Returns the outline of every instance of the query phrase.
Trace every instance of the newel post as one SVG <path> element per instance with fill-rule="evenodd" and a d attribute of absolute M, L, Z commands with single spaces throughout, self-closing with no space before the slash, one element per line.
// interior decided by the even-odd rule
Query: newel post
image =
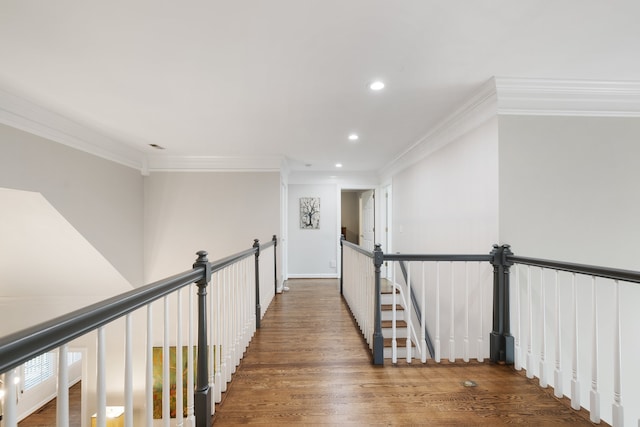
<path fill-rule="evenodd" d="M 374 325 L 373 348 L 374 365 L 384 365 L 384 340 L 381 325 L 381 319 L 382 315 L 381 310 L 381 267 L 383 263 L 383 254 L 380 244 L 376 244 L 374 251 L 375 283 L 375 306 Z"/>
<path fill-rule="evenodd" d="M 254 239 L 253 249 L 255 247 L 255 289 L 256 307 L 255 311 L 256 319 L 256 329 L 260 328 L 261 311 L 260 300 L 260 292 L 259 271 L 259 267 L 260 245 L 258 239 Z"/>
<path fill-rule="evenodd" d="M 211 265 L 207 258 L 208 253 L 205 251 L 199 251 L 197 261 L 193 264 L 193 268 L 204 267 L 203 277 L 196 282 L 198 289 L 198 333 L 197 356 L 197 384 L 194 393 L 194 400 L 196 423 L 196 427 L 211 427 L 211 392 L 208 382 L 209 377 L 207 355 L 208 351 L 207 332 L 207 311 L 206 304 L 207 286 L 211 279 Z"/>
<path fill-rule="evenodd" d="M 510 333 L 510 310 L 509 305 L 510 267 L 514 263 L 507 260 L 507 256 L 513 255 L 509 245 L 494 245 L 491 253 L 492 257 L 491 263 L 494 268 L 493 293 L 493 327 L 490 336 L 490 360 L 493 362 L 502 362 L 508 364 L 514 364 L 514 338 Z"/>

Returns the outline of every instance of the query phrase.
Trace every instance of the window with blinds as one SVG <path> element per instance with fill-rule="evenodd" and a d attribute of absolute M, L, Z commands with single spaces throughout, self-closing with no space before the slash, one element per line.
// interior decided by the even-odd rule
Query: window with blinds
<path fill-rule="evenodd" d="M 26 391 L 54 376 L 56 372 L 55 360 L 55 353 L 49 352 L 36 357 L 32 359 L 24 364 L 24 377 L 23 390 Z M 69 366 L 81 360 L 82 356 L 82 352 L 68 352 L 67 357 L 68 364 Z"/>
<path fill-rule="evenodd" d="M 55 363 L 53 353 L 46 353 L 32 359 L 24 364 L 24 377 L 23 390 L 25 391 L 34 387 L 53 376 L 55 373 Z"/>

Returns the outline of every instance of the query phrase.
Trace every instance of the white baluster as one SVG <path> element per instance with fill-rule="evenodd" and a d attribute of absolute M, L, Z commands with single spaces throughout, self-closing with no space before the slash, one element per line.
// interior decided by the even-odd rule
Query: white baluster
<path fill-rule="evenodd" d="M 169 303 L 168 298 L 166 295 L 163 299 L 164 306 L 163 313 L 163 344 L 162 355 L 163 353 L 162 370 L 163 373 L 162 378 L 162 423 L 164 427 L 170 427 L 170 366 L 169 343 Z"/>
<path fill-rule="evenodd" d="M 426 291 L 425 268 L 425 262 L 421 262 L 422 270 L 421 293 L 421 344 L 421 362 L 426 364 L 427 356 L 426 328 Z"/>
<path fill-rule="evenodd" d="M 210 281 L 208 293 L 209 301 L 208 305 L 209 311 L 208 316 L 209 326 L 208 324 L 209 339 L 208 343 L 209 347 L 208 352 L 208 361 L 209 367 L 208 371 L 209 377 L 208 381 L 211 392 L 210 396 L 212 400 L 211 407 L 213 412 L 215 412 L 216 395 L 215 372 L 216 369 L 215 364 L 215 357 L 216 329 L 215 320 L 216 295 L 215 290 L 217 279 L 217 273 L 213 273 Z"/>
<path fill-rule="evenodd" d="M 69 386 L 68 363 L 68 348 L 66 344 L 58 348 L 58 367 L 57 390 L 56 412 L 57 416 L 57 426 L 69 426 Z"/>
<path fill-rule="evenodd" d="M 441 360 L 440 341 L 440 263 L 436 261 L 436 311 L 436 330 L 434 348 L 435 346 L 435 362 L 439 364 Z"/>
<path fill-rule="evenodd" d="M 182 427 L 184 424 L 183 377 L 184 373 L 183 360 L 183 349 L 182 326 L 183 315 L 182 310 L 182 289 L 178 289 L 176 297 L 177 297 L 176 318 L 177 327 L 176 336 L 176 366 L 175 370 L 176 386 L 176 427 Z"/>
<path fill-rule="evenodd" d="M 125 318 L 125 368 L 124 391 L 124 407 L 125 411 L 124 418 L 125 427 L 133 427 L 133 366 L 132 355 L 133 351 L 132 342 L 132 319 L 131 314 L 127 314 Z"/>
<path fill-rule="evenodd" d="M 480 262 L 478 262 L 477 284 L 479 291 L 479 303 L 480 311 L 479 309 L 480 316 L 479 323 L 480 329 L 480 333 L 478 339 L 477 358 L 478 362 L 483 362 L 484 358 L 484 325 L 483 327 L 484 319 L 484 300 L 482 279 L 481 275 L 482 267 Z"/>
<path fill-rule="evenodd" d="M 453 363 L 455 360 L 455 302 L 454 270 L 454 263 L 450 262 L 450 322 L 449 352 L 449 361 Z"/>
<path fill-rule="evenodd" d="M 153 350 L 153 331 L 152 327 L 153 323 L 152 304 L 147 305 L 146 344 L 146 361 L 145 394 L 145 419 L 147 427 L 153 427 Z"/>
<path fill-rule="evenodd" d="M 580 399 L 580 385 L 577 376 L 578 365 L 577 361 L 578 345 L 578 308 L 577 297 L 576 274 L 572 272 L 572 284 L 573 306 L 573 320 L 572 329 L 573 333 L 572 340 L 572 370 L 571 393 L 571 406 L 574 410 L 578 410 L 581 408 Z"/>
<path fill-rule="evenodd" d="M 193 363 L 194 355 L 194 295 L 196 292 L 196 285 L 192 285 L 188 287 L 188 340 L 187 363 L 187 410 L 186 427 L 195 427 L 194 402 L 194 367 Z"/>
<path fill-rule="evenodd" d="M 5 374 L 5 379 L 4 388 L 5 392 L 4 399 L 4 425 L 8 427 L 17 427 L 17 388 L 16 384 L 18 377 L 15 369 L 12 369 Z"/>
<path fill-rule="evenodd" d="M 615 280 L 615 286 L 614 297 L 615 301 L 614 318 L 614 323 L 613 366 L 613 370 L 614 390 L 612 408 L 612 427 L 622 427 L 624 424 L 623 408 L 621 398 L 621 356 L 620 321 L 620 309 L 619 286 L 618 280 Z"/>
<path fill-rule="evenodd" d="M 559 398 L 563 398 L 563 377 L 561 367 L 561 328 L 560 305 L 560 295 L 558 285 L 558 270 L 555 270 L 555 280 L 554 284 L 555 292 L 555 318 L 556 322 L 555 326 L 556 331 L 555 335 L 555 359 L 554 382 L 554 395 Z"/>
<path fill-rule="evenodd" d="M 406 305 L 407 305 L 405 314 L 406 318 L 407 329 L 406 348 L 406 359 L 407 363 L 411 363 L 412 355 L 412 345 L 411 341 L 412 329 L 412 317 L 411 312 L 412 308 L 411 289 L 411 264 L 409 261 L 407 264 L 407 290 Z"/>
<path fill-rule="evenodd" d="M 469 362 L 469 267 L 468 262 L 465 262 L 465 304 L 464 308 L 465 318 L 465 330 L 464 341 L 463 358 L 464 362 Z"/>
<path fill-rule="evenodd" d="M 220 272 L 216 272 L 216 276 L 215 287 L 210 290 L 216 294 L 215 304 L 212 308 L 213 311 L 211 315 L 216 319 L 214 326 L 216 330 L 216 341 L 212 343 L 215 358 L 214 363 L 215 370 L 214 377 L 214 384 L 215 402 L 220 402 L 222 393 L 221 378 L 221 350 L 222 330 L 221 297 L 221 289 L 222 285 Z"/>
<path fill-rule="evenodd" d="M 539 367 L 539 383 L 540 387 L 545 388 L 547 387 L 546 368 L 545 354 L 546 350 L 546 304 L 545 289 L 544 270 L 542 267 L 540 270 L 541 296 L 541 345 Z"/>
<path fill-rule="evenodd" d="M 96 427 L 106 427 L 106 368 L 105 370 L 106 362 L 106 340 L 104 326 L 97 329 L 97 386 L 96 397 L 97 408 Z"/>
<path fill-rule="evenodd" d="M 517 333 L 515 338 L 514 349 L 514 364 L 515 370 L 520 371 L 522 368 L 522 358 L 520 345 L 521 333 L 521 312 L 520 289 L 520 282 L 519 265 L 515 264 L 515 292 L 516 309 L 515 318 L 517 322 Z"/>
<path fill-rule="evenodd" d="M 233 313 L 232 301 L 233 291 L 233 284 L 231 274 L 230 267 L 226 267 L 224 271 L 226 280 L 225 287 L 225 297 L 226 301 L 225 312 L 225 342 L 223 350 L 224 352 L 225 365 L 223 387 L 223 391 L 226 391 L 228 382 L 230 382 L 232 373 L 232 335 L 233 321 L 232 317 Z"/>
<path fill-rule="evenodd" d="M 592 276 L 591 288 L 592 300 L 592 361 L 591 372 L 592 376 L 590 396 L 590 420 L 596 424 L 600 422 L 600 398 L 598 390 L 598 336 L 597 332 L 598 316 L 597 308 L 596 285 L 596 280 L 595 276 Z"/>
<path fill-rule="evenodd" d="M 532 338 L 533 334 L 533 309 L 531 285 L 531 267 L 527 265 L 527 285 L 528 307 L 528 328 L 529 330 L 527 342 L 528 348 L 527 348 L 526 371 L 526 378 L 532 379 L 534 375 L 533 372 Z"/>
<path fill-rule="evenodd" d="M 396 285 L 396 266 L 394 262 L 393 278 L 392 293 L 392 363 L 395 364 L 397 363 L 397 333 L 396 335 L 397 319 L 396 321 L 397 316 L 396 307 L 397 301 L 395 283 Z"/>

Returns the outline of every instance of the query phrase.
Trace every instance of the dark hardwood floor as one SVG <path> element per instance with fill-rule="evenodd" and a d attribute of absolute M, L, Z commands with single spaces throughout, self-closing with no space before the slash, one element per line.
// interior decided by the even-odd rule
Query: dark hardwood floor
<path fill-rule="evenodd" d="M 56 399 L 53 399 L 38 410 L 18 423 L 18 427 L 47 427 L 56 426 L 56 409 L 57 411 Z M 81 383 L 79 382 L 69 388 L 69 427 L 81 427 Z"/>
<path fill-rule="evenodd" d="M 550 389 L 540 389 L 536 380 L 529 380 L 511 367 L 486 363 L 399 364 L 395 367 L 388 364 L 383 367 L 371 365 L 369 352 L 346 305 L 340 297 L 336 280 L 292 280 L 287 283 L 291 291 L 275 297 L 262 322 L 262 327 L 256 334 L 221 403 L 215 406 L 214 426 L 233 426 L 244 424 L 271 426 L 283 425 L 372 426 L 424 425 L 441 426 L 495 426 L 516 424 L 537 426 L 560 425 L 590 426 L 587 411 L 572 411 L 568 399 L 557 400 Z M 20 427 L 55 426 L 55 400 L 19 424 Z M 72 387 L 70 395 L 72 416 L 71 427 L 79 426 L 80 384 Z M 465 380 L 475 381 L 477 387 L 464 387 Z"/>
<path fill-rule="evenodd" d="M 280 425 L 356 425 L 360 426 L 423 425 L 550 425 L 590 425 L 587 411 L 573 412 L 567 399 L 557 400 L 550 389 L 544 390 L 511 367 L 486 363 L 399 364 L 396 368 L 389 363 L 385 367 L 371 366 L 369 352 L 346 305 L 340 297 L 337 280 L 289 280 L 290 291 L 277 296 L 262 321 L 262 327 L 256 334 L 221 403 L 215 407 L 214 426 L 252 424 L 269 426 Z M 464 387 L 465 380 L 475 381 L 477 387 Z"/>

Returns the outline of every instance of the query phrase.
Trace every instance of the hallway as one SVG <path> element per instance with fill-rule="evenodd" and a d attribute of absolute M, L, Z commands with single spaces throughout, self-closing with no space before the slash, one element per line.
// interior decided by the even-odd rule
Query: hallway
<path fill-rule="evenodd" d="M 400 364 L 395 368 L 388 362 L 384 367 L 372 366 L 368 350 L 346 305 L 340 297 L 338 281 L 325 279 L 288 280 L 289 291 L 276 297 L 267 311 L 262 323 L 220 404 L 216 406 L 214 425 L 219 426 L 246 424 L 273 425 L 502 425 L 513 424 L 536 425 L 590 425 L 587 411 L 574 412 L 566 398 L 561 401 L 554 398 L 551 389 L 543 390 L 533 381 L 509 367 L 476 362 L 451 364 Z M 477 387 L 463 387 L 465 380 L 475 381 Z"/>

